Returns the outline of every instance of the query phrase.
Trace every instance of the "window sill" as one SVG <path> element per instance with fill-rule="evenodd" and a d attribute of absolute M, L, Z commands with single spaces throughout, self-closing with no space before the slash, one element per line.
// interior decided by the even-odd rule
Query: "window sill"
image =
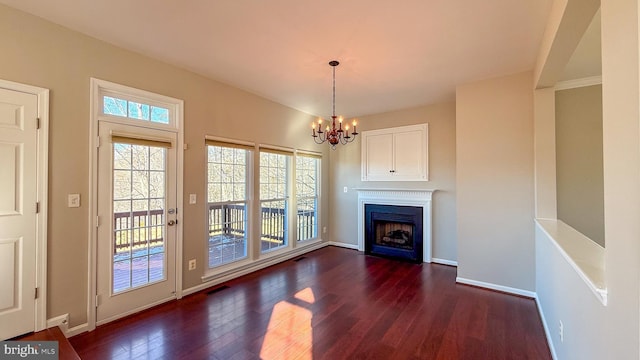
<path fill-rule="evenodd" d="M 537 226 L 549 237 L 559 250 L 562 255 L 578 274 L 602 303 L 603 305 L 607 305 L 607 291 L 605 279 L 605 270 L 604 261 L 605 249 L 584 235 L 560 220 L 548 219 L 536 219 Z"/>
<path fill-rule="evenodd" d="M 269 255 L 261 254 L 261 258 L 254 260 L 244 260 L 237 263 L 228 264 L 228 266 L 217 269 L 212 269 L 201 278 L 203 283 L 212 282 L 218 283 L 256 271 L 261 269 L 296 257 L 308 252 L 318 249 L 327 245 L 325 242 L 319 239 L 304 241 L 304 244 L 297 244 L 295 249 L 288 247 L 285 249 L 280 249 L 267 253 Z"/>

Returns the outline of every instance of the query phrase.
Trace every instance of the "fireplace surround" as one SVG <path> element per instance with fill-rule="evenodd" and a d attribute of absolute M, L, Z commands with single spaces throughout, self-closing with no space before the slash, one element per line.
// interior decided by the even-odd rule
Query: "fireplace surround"
<path fill-rule="evenodd" d="M 432 209 L 432 195 L 435 190 L 378 189 L 356 189 L 358 192 L 358 250 L 367 253 L 367 249 L 365 249 L 366 227 L 366 213 L 365 209 L 366 205 L 387 205 L 398 206 L 399 208 L 416 207 L 421 208 L 422 224 L 422 232 L 421 237 L 422 243 L 422 252 L 421 256 L 417 256 L 411 261 L 416 261 L 431 262 L 432 244 L 431 234 L 432 232 L 432 221 L 431 217 Z M 399 214 L 398 222 L 391 218 L 391 222 L 383 219 L 378 223 L 386 223 L 380 226 L 388 226 L 386 232 L 391 233 L 387 240 L 382 239 L 382 246 L 399 244 L 390 248 L 397 248 L 390 254 L 382 254 L 395 257 L 399 255 L 396 251 L 404 250 L 401 247 L 406 244 L 404 238 L 408 236 L 405 232 L 409 232 L 408 228 L 400 226 L 409 222 L 403 214 Z M 413 236 L 420 236 L 413 228 Z M 388 223 L 397 223 L 390 226 Z"/>

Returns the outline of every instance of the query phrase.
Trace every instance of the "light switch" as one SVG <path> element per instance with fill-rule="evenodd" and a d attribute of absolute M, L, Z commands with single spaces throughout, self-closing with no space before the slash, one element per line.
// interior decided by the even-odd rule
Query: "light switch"
<path fill-rule="evenodd" d="M 68 207 L 73 208 L 81 207 L 80 206 L 80 194 L 68 194 Z"/>
<path fill-rule="evenodd" d="M 189 197 L 189 204 L 196 204 L 197 200 L 196 194 L 190 194 Z"/>
<path fill-rule="evenodd" d="M 343 191 L 345 193 L 349 192 L 348 191 L 348 187 L 346 186 L 344 186 Z"/>

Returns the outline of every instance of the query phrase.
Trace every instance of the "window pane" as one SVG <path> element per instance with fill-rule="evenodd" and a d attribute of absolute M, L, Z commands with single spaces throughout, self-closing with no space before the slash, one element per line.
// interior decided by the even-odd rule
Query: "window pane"
<path fill-rule="evenodd" d="M 126 117 L 127 115 L 127 101 L 122 99 L 112 98 L 114 97 L 103 96 L 103 113 L 108 115 L 112 115 Z"/>
<path fill-rule="evenodd" d="M 150 170 L 149 153 L 157 150 L 161 152 L 160 159 L 164 159 L 166 149 L 162 148 L 153 149 L 148 146 L 131 145 L 115 143 L 113 147 L 114 165 L 120 167 L 113 170 L 113 218 L 114 224 L 113 291 L 117 292 L 164 279 L 164 236 L 163 232 L 165 224 L 164 215 L 165 171 L 163 160 L 155 166 L 159 170 Z"/>
<path fill-rule="evenodd" d="M 270 153 L 261 153 L 260 160 L 260 187 L 261 191 L 260 196 L 260 200 L 279 199 L 283 199 L 287 197 L 287 182 L 288 176 L 287 155 Z"/>
<path fill-rule="evenodd" d="M 151 121 L 164 124 L 168 124 L 169 122 L 169 110 L 165 108 L 155 107 L 156 106 L 151 106 L 151 110 L 150 117 Z"/>
<path fill-rule="evenodd" d="M 318 199 L 317 193 L 318 185 L 318 171 L 320 160 L 316 158 L 298 156 L 296 159 L 296 174 L 297 218 L 297 237 L 298 241 L 302 241 L 318 237 L 317 227 Z"/>
<path fill-rule="evenodd" d="M 264 252 L 288 246 L 288 218 L 287 214 L 288 200 L 278 200 L 276 201 L 261 201 L 261 252 Z"/>
<path fill-rule="evenodd" d="M 229 148 L 220 146 L 207 146 L 208 160 L 207 178 L 208 184 L 208 207 L 209 211 L 208 220 L 209 231 L 207 236 L 208 248 L 208 267 L 212 268 L 239 260 L 247 258 L 247 234 L 246 169 L 246 158 L 249 152 L 244 149 Z"/>
<path fill-rule="evenodd" d="M 261 251 L 264 252 L 284 247 L 288 245 L 288 185 L 288 176 L 289 172 L 288 165 L 290 156 L 281 154 L 269 153 L 260 153 L 260 183 L 261 217 L 260 221 L 261 227 Z"/>
<path fill-rule="evenodd" d="M 136 119 L 145 120 L 149 120 L 149 105 L 132 102 L 130 101 L 128 105 L 128 117 Z"/>

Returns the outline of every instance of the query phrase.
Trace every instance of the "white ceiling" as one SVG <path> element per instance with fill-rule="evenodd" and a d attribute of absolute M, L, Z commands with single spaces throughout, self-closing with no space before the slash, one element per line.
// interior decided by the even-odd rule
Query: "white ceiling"
<path fill-rule="evenodd" d="M 314 115 L 329 116 L 331 111 L 331 69 L 327 62 L 335 58 L 341 62 L 336 71 L 336 113 L 350 117 L 383 112 L 453 99 L 456 85 L 473 81 L 533 69 L 552 0 L 494 0 L 472 1 L 450 0 L 267 0 L 11 0 L 0 0 L 0 2 L 116 45 L 153 57 Z"/>

